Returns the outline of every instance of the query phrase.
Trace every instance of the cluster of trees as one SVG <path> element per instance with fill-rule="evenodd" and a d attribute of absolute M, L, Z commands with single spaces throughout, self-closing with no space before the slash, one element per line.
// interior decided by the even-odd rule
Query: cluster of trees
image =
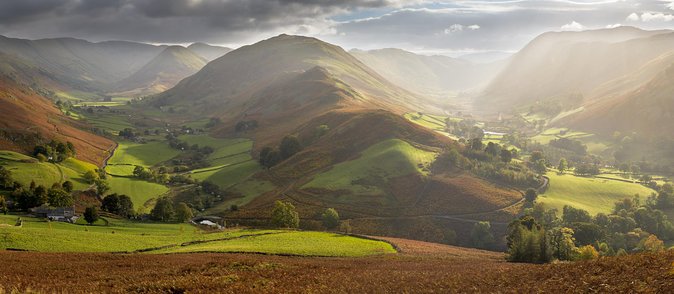
<path fill-rule="evenodd" d="M 461 153 L 454 149 L 444 152 L 433 162 L 432 169 L 436 171 L 447 171 L 457 167 L 463 169 L 470 170 L 478 176 L 520 187 L 526 187 L 537 186 L 539 181 L 536 175 L 528 167 L 523 164 L 515 162 L 511 159 L 517 158 L 519 155 L 516 149 L 509 150 L 496 143 L 490 142 L 485 146 L 479 138 L 473 138 L 468 141 L 468 147 Z"/>
<path fill-rule="evenodd" d="M 509 225 L 507 238 L 509 261 L 542 263 L 557 260 L 575 260 L 626 254 L 631 252 L 664 250 L 664 240 L 674 240 L 674 227 L 665 214 L 657 208 L 657 196 L 651 196 L 645 204 L 641 204 L 639 197 L 635 196 L 632 200 L 628 198 L 616 203 L 613 211 L 610 215 L 600 213 L 592 217 L 587 211 L 569 206 L 564 206 L 562 217 L 557 217 L 557 209 L 547 209 L 542 205 L 537 203 L 533 208 L 528 209 L 526 214 Z"/>
<path fill-rule="evenodd" d="M 134 168 L 133 175 L 135 177 L 147 181 L 154 182 L 162 184 L 168 184 L 171 180 L 171 176 L 167 173 L 165 169 L 158 172 L 155 170 L 147 168 L 141 166 L 137 166 Z"/>
<path fill-rule="evenodd" d="M 189 220 L 194 216 L 193 211 L 185 202 L 181 202 L 174 208 L 172 201 L 167 198 L 163 197 L 158 199 L 156 203 L 154 208 L 150 211 L 150 217 L 156 221 L 167 222 L 175 221 L 180 222 L 184 222 Z"/>
<path fill-rule="evenodd" d="M 123 130 L 119 131 L 118 137 L 119 136 L 128 140 L 132 140 L 136 139 L 137 136 L 139 136 L 139 134 L 134 132 L 134 130 L 130 128 L 124 128 Z"/>
<path fill-rule="evenodd" d="M 54 162 L 61 162 L 69 157 L 73 157 L 77 154 L 74 145 L 70 142 L 63 142 L 56 140 L 51 140 L 48 144 L 38 145 L 34 147 L 33 154 L 37 159 L 43 162 L 45 161 Z"/>
<path fill-rule="evenodd" d="M 92 170 L 86 172 L 82 177 L 90 184 L 95 185 L 96 191 L 97 194 L 103 196 L 108 190 L 109 192 L 110 187 L 107 181 L 107 175 L 105 171 L 100 169 Z"/>
<path fill-rule="evenodd" d="M 129 218 L 135 215 L 133 204 L 130 197 L 126 195 L 119 195 L 115 193 L 107 196 L 103 198 L 101 206 L 101 210 L 111 213 L 116 214 L 123 217 Z"/>
<path fill-rule="evenodd" d="M 587 152 L 587 146 L 583 144 L 580 141 L 566 138 L 560 138 L 549 141 L 549 145 L 554 147 L 567 150 L 575 153 L 581 155 L 585 155 Z"/>
<path fill-rule="evenodd" d="M 288 135 L 283 138 L 280 144 L 277 148 L 268 146 L 263 148 L 260 152 L 259 161 L 261 165 L 267 168 L 270 168 L 285 160 L 302 150 L 302 145 L 299 140 L 296 136 Z"/>
<path fill-rule="evenodd" d="M 258 122 L 255 120 L 249 120 L 247 121 L 239 121 L 235 126 L 235 131 L 238 132 L 244 132 L 250 130 L 252 130 L 258 127 Z"/>
<path fill-rule="evenodd" d="M 72 182 L 68 181 L 61 183 L 54 183 L 49 189 L 42 185 L 37 185 L 33 180 L 28 188 L 24 187 L 17 182 L 15 182 L 11 196 L 16 202 L 16 206 L 20 209 L 25 210 L 46 204 L 53 207 L 68 207 L 73 205 L 74 199 L 71 194 L 73 187 Z"/>

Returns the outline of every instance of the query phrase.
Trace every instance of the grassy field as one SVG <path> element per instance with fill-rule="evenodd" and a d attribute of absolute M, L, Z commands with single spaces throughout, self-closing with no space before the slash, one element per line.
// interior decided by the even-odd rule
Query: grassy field
<path fill-rule="evenodd" d="M 446 124 L 445 121 L 448 117 L 437 115 L 424 114 L 420 115 L 417 113 L 408 113 L 404 115 L 406 119 L 414 123 L 432 130 L 448 137 L 458 140 L 458 137 L 445 131 Z M 462 119 L 456 118 L 448 118 L 452 121 L 459 121 Z"/>
<path fill-rule="evenodd" d="M 147 167 L 152 166 L 158 163 L 171 159 L 180 153 L 180 151 L 172 148 L 165 142 L 161 141 L 151 142 L 145 144 L 124 141 L 119 142 L 119 146 L 115 151 L 114 155 L 110 159 L 108 163 L 112 165 L 120 164 L 125 165 L 135 165 Z"/>
<path fill-rule="evenodd" d="M 12 172 L 12 178 L 26 186 L 32 181 L 39 185 L 44 185 L 49 187 L 56 182 L 60 183 L 67 180 L 72 181 L 75 189 L 84 189 L 89 186 L 81 176 L 88 171 L 97 168 L 93 165 L 73 158 L 69 158 L 62 162 L 57 164 L 45 162 L 40 162 L 33 158 L 25 155 L 10 151 L 0 151 L 0 164 L 4 166 Z"/>
<path fill-rule="evenodd" d="M 398 139 L 390 139 L 369 147 L 357 159 L 337 164 L 329 171 L 319 174 L 311 181 L 303 186 L 303 188 L 322 188 L 332 190 L 349 190 L 356 194 L 381 194 L 381 189 L 375 184 L 365 184 L 365 182 L 374 183 L 385 181 L 390 178 L 415 173 L 425 174 L 427 172 L 422 168 L 427 166 L 436 158 L 436 153 L 418 149 L 406 142 Z"/>
<path fill-rule="evenodd" d="M 36 218 L 23 217 L 23 227 L 15 227 L 17 215 L 1 215 L 0 220 L 0 248 L 5 249 L 10 248 L 46 252 L 126 252 L 169 245 L 179 245 L 186 242 L 231 239 L 169 248 L 165 250 L 150 251 L 150 253 L 195 252 L 207 251 L 222 252 L 252 252 L 274 254 L 288 254 L 312 256 L 362 256 L 385 253 L 396 253 L 389 243 L 321 232 L 235 229 L 218 232 L 209 233 L 187 224 L 138 223 L 125 220 L 109 219 L 109 225 L 80 225 L 57 222 L 47 222 Z"/>
<path fill-rule="evenodd" d="M 101 113 L 89 114 L 85 112 L 80 113 L 86 118 L 87 122 L 94 126 L 111 132 L 114 134 L 126 128 L 133 128 L 133 125 L 127 121 L 127 118 L 118 114 Z"/>
<path fill-rule="evenodd" d="M 158 251 L 162 253 L 220 252 L 242 252 L 297 255 L 304 256 L 329 256 L 352 257 L 391 253 L 397 252 L 390 244 L 378 241 L 364 239 L 324 232 L 292 231 L 277 233 L 223 241 L 210 242 L 187 246 L 176 247 Z"/>
<path fill-rule="evenodd" d="M 140 209 L 142 210 L 148 200 L 156 198 L 165 193 L 169 190 L 166 186 L 133 178 L 123 177 L 108 176 L 108 181 L 110 188 L 107 194 L 115 193 L 129 196 L 134 204 L 136 210 Z"/>
<path fill-rule="evenodd" d="M 586 210 L 592 214 L 603 213 L 610 213 L 614 207 L 614 203 L 626 197 L 633 197 L 636 193 L 645 198 L 655 191 L 651 189 L 635 183 L 628 183 L 619 181 L 595 178 L 579 177 L 572 175 L 559 175 L 554 172 L 550 172 L 546 175 L 550 178 L 550 187 L 544 194 L 540 195 L 537 201 L 544 203 L 550 207 L 559 209 L 560 214 L 564 205 L 568 205 Z"/>
<path fill-rule="evenodd" d="M 0 215 L 0 248 L 4 249 L 9 248 L 48 252 L 111 252 L 130 251 L 198 240 L 210 240 L 250 234 L 256 234 L 268 232 L 261 230 L 231 230 L 215 233 L 208 233 L 188 224 L 139 223 L 123 220 L 110 219 L 109 226 L 97 225 L 92 226 L 69 224 L 61 222 L 47 222 L 36 218 L 20 217 L 24 220 L 22 228 L 14 226 L 17 216 L 11 215 Z"/>
<path fill-rule="evenodd" d="M 542 144 L 549 144 L 550 141 L 561 138 L 574 139 L 580 141 L 587 146 L 587 151 L 592 154 L 602 154 L 610 147 L 610 143 L 590 133 L 575 131 L 565 128 L 550 128 L 531 138 L 532 141 Z"/>

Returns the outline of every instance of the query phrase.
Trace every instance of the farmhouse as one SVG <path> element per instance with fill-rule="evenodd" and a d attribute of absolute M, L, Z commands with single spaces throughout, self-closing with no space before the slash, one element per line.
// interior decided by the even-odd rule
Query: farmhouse
<path fill-rule="evenodd" d="M 43 206 L 33 208 L 31 210 L 36 217 L 45 218 L 54 221 L 59 221 L 73 223 L 79 218 L 75 214 L 75 210 L 74 206 L 72 207 L 50 207 L 45 205 L 41 205 Z"/>

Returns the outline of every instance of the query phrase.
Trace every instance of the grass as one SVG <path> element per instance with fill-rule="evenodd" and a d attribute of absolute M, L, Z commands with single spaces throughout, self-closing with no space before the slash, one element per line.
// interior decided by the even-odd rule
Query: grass
<path fill-rule="evenodd" d="M 230 190 L 236 193 L 240 193 L 243 197 L 226 200 L 207 210 L 207 213 L 214 214 L 220 214 L 229 211 L 231 205 L 235 205 L 242 206 L 247 204 L 255 198 L 276 188 L 274 184 L 268 181 L 253 178 L 249 178 L 231 187 Z"/>
<path fill-rule="evenodd" d="M 60 163 L 40 162 L 33 158 L 25 155 L 10 151 L 0 151 L 0 165 L 4 166 L 11 171 L 13 179 L 28 187 L 32 180 L 38 185 L 42 185 L 49 187 L 56 182 L 60 183 L 69 180 L 74 183 L 74 189 L 80 190 L 85 189 L 90 185 L 81 176 L 88 171 L 95 169 L 96 165 L 81 161 L 75 158 L 69 158 Z"/>
<path fill-rule="evenodd" d="M 134 204 L 134 208 L 142 210 L 146 203 L 151 199 L 155 199 L 169 190 L 167 187 L 160 184 L 149 182 L 133 178 L 109 176 L 108 181 L 110 188 L 107 194 L 115 193 L 129 196 Z"/>
<path fill-rule="evenodd" d="M 114 154 L 107 163 L 114 165 L 122 164 L 123 165 L 135 165 L 147 167 L 152 166 L 158 163 L 171 159 L 180 153 L 180 151 L 172 148 L 165 142 L 161 141 L 151 142 L 145 144 L 122 141 L 119 145 Z"/>
<path fill-rule="evenodd" d="M 133 128 L 134 126 L 129 122 L 128 122 L 127 118 L 122 115 L 118 114 L 102 113 L 98 113 L 90 114 L 82 111 L 81 115 L 83 115 L 90 124 L 94 126 L 111 132 L 116 133 L 126 128 Z"/>
<path fill-rule="evenodd" d="M 436 153 L 419 149 L 402 140 L 392 139 L 375 144 L 364 151 L 359 158 L 338 164 L 328 171 L 318 175 L 311 181 L 303 186 L 303 188 L 322 188 L 332 190 L 349 190 L 356 194 L 382 194 L 381 190 L 377 184 L 390 178 L 415 173 L 426 174 L 425 168 L 436 158 Z"/>
<path fill-rule="evenodd" d="M 242 252 L 276 254 L 285 254 L 305 256 L 325 256 L 356 257 L 380 254 L 395 253 L 395 249 L 389 244 L 384 242 L 364 239 L 332 233 L 322 232 L 296 231 L 290 231 L 274 234 L 262 235 L 237 239 L 204 243 L 194 245 L 171 248 L 159 251 L 163 253 L 213 252 Z"/>
<path fill-rule="evenodd" d="M 268 232 L 261 230 L 231 230 L 215 233 L 207 233 L 193 226 L 185 224 L 140 223 L 123 220 L 109 219 L 110 223 L 108 226 L 94 225 L 94 226 L 70 224 L 61 222 L 48 222 L 38 219 L 26 217 L 20 217 L 24 220 L 22 228 L 14 226 L 17 216 L 13 215 L 0 215 L 0 248 L 5 249 L 9 248 L 48 252 L 111 252 L 130 251 L 198 240 L 208 240 L 238 236 L 246 234 L 256 234 Z"/>
<path fill-rule="evenodd" d="M 537 201 L 541 202 L 552 208 L 556 208 L 561 213 L 563 206 L 568 205 L 586 210 L 593 215 L 600 213 L 610 213 L 616 202 L 627 197 L 633 197 L 636 193 L 643 197 L 648 196 L 655 191 L 651 189 L 636 183 L 629 183 L 613 180 L 583 177 L 579 177 L 572 175 L 560 175 L 550 171 L 547 175 L 550 179 L 550 186 L 544 194 L 540 195 Z"/>
<path fill-rule="evenodd" d="M 287 254 L 313 256 L 362 256 L 396 252 L 389 243 L 323 232 L 264 230 L 232 229 L 220 232 L 208 233 L 188 224 L 141 223 L 125 220 L 109 219 L 109 225 L 82 225 L 57 222 L 47 222 L 39 219 L 22 216 L 23 227 L 15 227 L 17 215 L 0 215 L 0 249 L 10 248 L 46 252 L 127 252 L 169 245 L 177 245 L 192 241 L 206 241 L 230 238 L 234 239 L 174 247 L 164 250 L 150 251 L 150 253 L 195 252 L 207 251 L 222 252 L 251 252 L 273 254 Z"/>

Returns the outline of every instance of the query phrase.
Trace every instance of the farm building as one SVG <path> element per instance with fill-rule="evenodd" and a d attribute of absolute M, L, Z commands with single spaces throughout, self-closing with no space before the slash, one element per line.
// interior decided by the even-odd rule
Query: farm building
<path fill-rule="evenodd" d="M 72 207 L 51 207 L 44 205 L 31 209 L 32 213 L 37 217 L 44 218 L 54 221 L 61 221 L 66 222 L 73 223 L 77 220 L 77 216 L 75 214 L 75 210 L 74 206 Z"/>

